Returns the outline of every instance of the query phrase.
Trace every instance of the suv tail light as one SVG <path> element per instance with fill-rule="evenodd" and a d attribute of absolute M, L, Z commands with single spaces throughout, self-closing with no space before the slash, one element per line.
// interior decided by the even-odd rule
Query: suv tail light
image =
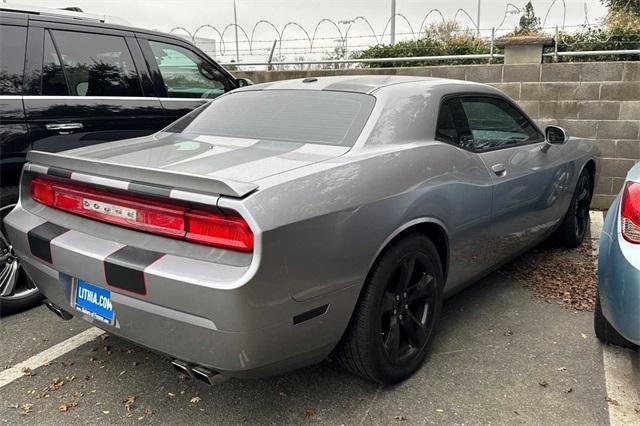
<path fill-rule="evenodd" d="M 621 210 L 621 229 L 623 237 L 629 242 L 636 244 L 640 244 L 640 183 L 632 182 L 627 182 L 625 185 L 622 197 Z"/>
<path fill-rule="evenodd" d="M 196 243 L 247 252 L 252 251 L 254 246 L 253 233 L 244 219 L 238 216 L 227 216 L 209 212 L 192 210 L 188 208 L 126 195 L 114 194 L 108 192 L 36 177 L 31 181 L 30 190 L 32 198 L 39 203 L 68 212 L 113 224 L 159 235 L 186 240 Z"/>

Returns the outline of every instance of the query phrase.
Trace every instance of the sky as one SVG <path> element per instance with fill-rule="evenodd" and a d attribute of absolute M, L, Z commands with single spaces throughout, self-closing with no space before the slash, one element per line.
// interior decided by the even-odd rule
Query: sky
<path fill-rule="evenodd" d="M 253 41 L 250 53 L 249 44 L 241 30 L 239 36 L 239 51 L 242 62 L 264 60 L 278 33 L 269 25 L 264 22 L 253 28 L 261 20 L 269 20 L 281 33 L 287 23 L 294 22 L 303 27 L 311 38 L 318 23 L 324 18 L 333 20 L 344 35 L 349 24 L 338 23 L 362 16 L 370 22 L 378 38 L 373 37 L 371 30 L 363 19 L 356 20 L 349 31 L 348 46 L 350 50 L 359 50 L 380 40 L 391 11 L 391 0 L 236 0 L 238 24 Z M 205 27 L 196 36 L 217 40 L 198 45 L 221 61 L 232 59 L 235 55 L 234 26 L 223 29 L 234 21 L 232 0 L 2 0 L 8 4 L 31 5 L 51 8 L 78 6 L 88 13 L 117 16 L 134 26 L 168 32 L 176 27 L 182 27 L 192 33 L 202 24 L 212 25 L 224 34 L 224 45 L 215 30 Z M 435 8 L 448 20 L 453 20 L 457 13 L 457 21 L 464 27 L 476 27 L 478 0 L 396 0 L 396 12 L 407 18 L 408 24 L 401 15 L 396 17 L 396 39 L 412 39 L 419 30 L 426 14 Z M 550 29 L 563 23 L 569 28 L 585 23 L 585 4 L 588 23 L 597 24 L 607 11 L 598 0 L 532 0 L 536 15 L 543 20 L 549 10 L 548 18 L 544 26 Z M 288 25 L 282 35 L 283 41 L 279 52 L 288 59 L 301 56 L 311 57 L 333 49 L 340 37 L 337 27 L 325 20 L 318 26 L 313 48 L 309 54 L 310 43 L 304 32 L 294 24 Z M 526 0 L 481 0 L 480 26 L 486 36 L 505 19 L 502 28 L 505 32 L 514 28 L 518 19 L 518 14 L 505 14 L 505 10 L 515 11 L 513 5 L 523 10 Z M 437 12 L 432 12 L 426 20 L 425 25 L 442 20 Z M 389 27 L 381 41 L 389 42 Z M 173 30 L 177 34 L 187 34 L 181 30 Z M 468 13 L 469 17 L 462 12 L 456 12 L 461 9 Z"/>

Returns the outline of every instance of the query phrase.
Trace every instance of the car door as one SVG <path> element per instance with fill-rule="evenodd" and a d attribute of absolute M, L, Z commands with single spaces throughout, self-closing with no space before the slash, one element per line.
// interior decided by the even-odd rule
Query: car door
<path fill-rule="evenodd" d="M 27 21 L 8 17 L 0 17 L 0 155 L 0 180 L 3 188 L 17 185 L 22 165 L 29 147 L 28 129 L 26 123 L 22 100 L 23 71 L 27 37 Z"/>
<path fill-rule="evenodd" d="M 554 227 L 562 217 L 560 197 L 565 193 L 570 173 L 555 151 L 542 149 L 546 144 L 544 136 L 526 115 L 513 104 L 500 96 L 471 95 L 459 97 L 470 131 L 468 145 L 478 154 L 489 170 L 493 179 L 492 218 L 491 236 L 492 254 L 499 261 L 505 260 L 544 238 Z"/>
<path fill-rule="evenodd" d="M 134 61 L 134 55 L 142 56 L 132 33 L 104 28 L 33 20 L 30 24 L 28 70 L 30 81 L 29 91 L 24 100 L 33 149 L 55 152 L 102 142 L 148 135 L 160 129 L 163 124 L 163 108 L 154 93 L 149 93 L 150 83 L 144 87 L 144 76 L 149 83 L 148 71 Z"/>
<path fill-rule="evenodd" d="M 225 70 L 189 44 L 172 39 L 148 35 L 138 34 L 138 39 L 153 79 L 156 84 L 156 91 L 161 95 L 161 103 L 165 109 L 168 124 L 176 120 L 197 107 L 216 97 L 237 87 L 237 81 Z"/>

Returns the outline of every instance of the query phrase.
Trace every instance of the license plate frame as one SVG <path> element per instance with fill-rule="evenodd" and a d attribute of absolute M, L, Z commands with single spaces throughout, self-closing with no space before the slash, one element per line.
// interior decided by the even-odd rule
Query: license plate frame
<path fill-rule="evenodd" d="M 76 310 L 96 320 L 109 325 L 113 325 L 115 317 L 115 313 L 111 301 L 111 291 L 105 289 L 96 285 L 79 278 L 75 280 L 75 287 L 73 293 L 73 305 Z"/>

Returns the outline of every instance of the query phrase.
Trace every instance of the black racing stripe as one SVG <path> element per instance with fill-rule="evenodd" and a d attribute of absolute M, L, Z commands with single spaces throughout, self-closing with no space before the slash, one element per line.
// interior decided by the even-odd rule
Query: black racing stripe
<path fill-rule="evenodd" d="M 295 325 L 306 321 L 319 316 L 323 314 L 327 311 L 329 305 L 327 304 L 310 310 L 300 314 L 293 317 L 293 324 Z"/>
<path fill-rule="evenodd" d="M 167 187 L 163 186 L 150 185 L 136 182 L 130 182 L 128 187 L 128 191 L 142 194 L 156 196 L 165 197 L 169 198 L 172 188 Z"/>
<path fill-rule="evenodd" d="M 61 168 L 53 167 L 49 167 L 47 173 L 49 175 L 63 178 L 70 179 L 72 174 L 73 173 L 69 170 Z"/>
<path fill-rule="evenodd" d="M 265 141 L 259 141 L 253 145 L 196 159 L 191 161 L 185 161 L 179 164 L 167 167 L 167 169 L 171 170 L 187 172 L 195 174 L 208 174 L 216 171 L 241 165 L 246 163 L 280 155 L 300 148 L 304 144 L 287 142 Z"/>
<path fill-rule="evenodd" d="M 49 222 L 46 222 L 28 231 L 28 240 L 31 252 L 35 256 L 49 263 L 52 263 L 51 247 L 50 244 L 53 239 L 69 231 L 69 229 L 65 228 Z"/>
<path fill-rule="evenodd" d="M 165 254 L 137 248 L 129 246 L 126 246 L 109 255 L 105 260 L 104 264 L 106 280 L 109 285 L 115 287 L 139 294 L 146 295 L 146 287 L 144 275 L 144 270 Z"/>

